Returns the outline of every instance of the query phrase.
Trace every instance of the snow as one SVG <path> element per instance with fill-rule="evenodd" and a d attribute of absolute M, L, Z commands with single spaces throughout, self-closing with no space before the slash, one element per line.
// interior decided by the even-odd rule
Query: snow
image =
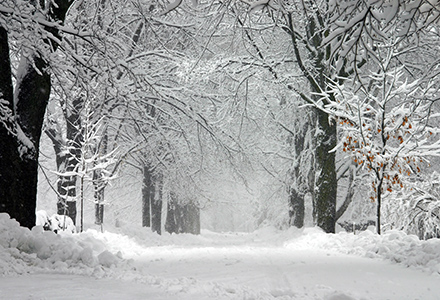
<path fill-rule="evenodd" d="M 325 300 L 410 299 L 437 299 L 440 292 L 440 240 L 435 239 L 423 241 L 399 231 L 389 231 L 380 236 L 368 230 L 356 235 L 343 232 L 336 234 L 326 234 L 315 228 L 279 230 L 269 226 L 251 233 L 216 233 L 204 230 L 200 236 L 186 234 L 157 236 L 147 228 L 134 227 L 112 228 L 102 233 L 90 228 L 82 233 L 71 234 L 64 232 L 58 235 L 50 231 L 43 231 L 42 226 L 35 226 L 32 231 L 21 227 L 6 214 L 0 214 L 0 299 L 216 299 L 321 299 Z"/>

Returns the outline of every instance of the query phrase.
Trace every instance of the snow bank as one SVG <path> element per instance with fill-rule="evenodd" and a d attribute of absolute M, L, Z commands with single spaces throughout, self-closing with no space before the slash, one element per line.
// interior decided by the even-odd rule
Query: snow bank
<path fill-rule="evenodd" d="M 55 270 L 58 272 L 80 274 L 97 275 L 105 273 L 105 268 L 109 268 L 118 264 L 122 260 L 106 250 L 106 246 L 100 241 L 93 239 L 86 235 L 56 234 L 50 231 L 44 231 L 42 226 L 36 226 L 31 230 L 19 226 L 18 222 L 10 218 L 8 214 L 0 213 L 0 275 L 8 275 L 28 273 L 34 271 Z"/>
<path fill-rule="evenodd" d="M 322 249 L 371 258 L 377 258 L 384 259 L 410 267 L 436 274 L 440 273 L 440 239 L 432 239 L 425 241 L 420 241 L 416 235 L 409 235 L 401 231 L 394 230 L 388 231 L 380 235 L 368 230 L 355 235 L 351 233 L 342 232 L 337 234 L 326 234 L 318 229 L 313 228 L 303 229 L 300 235 L 296 234 L 296 237 L 285 242 L 285 247 L 295 249 L 307 249 L 314 248 Z"/>

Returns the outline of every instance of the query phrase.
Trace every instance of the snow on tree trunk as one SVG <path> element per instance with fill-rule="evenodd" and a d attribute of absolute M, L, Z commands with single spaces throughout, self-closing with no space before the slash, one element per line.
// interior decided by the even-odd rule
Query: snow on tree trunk
<path fill-rule="evenodd" d="M 103 175 L 103 170 L 97 166 L 100 163 L 97 161 L 94 162 L 95 165 L 93 173 L 94 198 L 95 204 L 95 224 L 102 225 L 104 221 L 104 204 L 105 198 L 104 199 L 105 192 L 106 182 Z M 101 142 L 101 148 L 99 144 L 97 150 L 100 156 L 104 157 L 107 153 L 108 143 L 108 133 L 106 129 L 104 129 L 105 131 L 103 135 Z"/>
<path fill-rule="evenodd" d="M 83 98 L 79 97 L 73 101 L 71 106 L 66 103 L 60 103 L 67 107 L 64 111 L 64 116 L 66 123 L 66 137 L 63 137 L 63 131 L 59 123 L 49 116 L 49 122 L 45 131 L 47 135 L 52 141 L 56 157 L 57 170 L 58 174 L 57 189 L 58 194 L 57 209 L 57 214 L 69 216 L 76 225 L 77 209 L 77 189 L 78 173 L 81 157 L 81 149 L 83 142 L 83 133 L 81 127 L 81 111 L 84 105 Z"/>
<path fill-rule="evenodd" d="M 313 162 L 312 147 L 313 149 L 312 140 L 310 137 L 311 125 L 311 121 L 314 117 L 313 111 L 311 114 L 311 120 L 308 115 L 306 119 L 302 120 L 302 125 L 295 129 L 295 134 L 293 137 L 293 144 L 296 162 L 295 162 L 292 171 L 292 176 L 293 182 L 290 186 L 288 192 L 289 214 L 289 224 L 298 228 L 302 228 L 304 226 L 305 218 L 305 207 L 306 195 L 309 194 L 313 195 L 314 189 L 314 179 L 310 176 L 313 172 L 314 167 Z"/>
<path fill-rule="evenodd" d="M 94 196 L 95 208 L 95 224 L 100 225 L 102 225 L 104 220 L 104 189 L 105 183 L 102 179 L 102 171 L 98 169 L 99 170 L 94 170 L 93 175 Z"/>

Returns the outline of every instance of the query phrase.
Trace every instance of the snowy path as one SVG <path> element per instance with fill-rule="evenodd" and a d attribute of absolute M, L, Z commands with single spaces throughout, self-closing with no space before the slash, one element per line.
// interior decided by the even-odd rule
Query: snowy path
<path fill-rule="evenodd" d="M 206 283 L 213 282 L 220 284 L 231 294 L 246 295 L 246 291 L 261 292 L 255 294 L 262 297 L 275 298 L 283 296 L 287 299 L 327 299 L 334 295 L 336 299 L 350 299 L 341 295 L 350 296 L 355 299 L 440 299 L 440 277 L 427 274 L 382 261 L 339 254 L 330 254 L 323 251 L 313 250 L 292 250 L 280 248 L 243 247 L 204 248 L 188 249 L 176 248 L 159 251 L 152 251 L 140 257 L 137 266 L 146 268 L 153 274 L 166 279 L 181 278 L 193 278 L 200 282 Z"/>
<path fill-rule="evenodd" d="M 112 269 L 111 273 L 104 278 L 99 279 L 87 276 L 59 274 L 49 271 L 15 277 L 0 277 L 0 299 L 135 299 L 279 299 L 372 300 L 391 299 L 402 300 L 409 299 L 432 300 L 440 298 L 440 276 L 378 259 L 367 258 L 339 253 L 331 249 L 327 250 L 295 246 L 295 242 L 288 244 L 282 242 L 282 238 L 269 240 L 253 235 L 222 235 L 210 233 L 201 237 L 165 237 L 165 242 L 156 239 L 156 245 L 152 245 L 151 241 L 138 240 L 115 234 L 110 234 L 97 238 L 102 240 L 112 252 L 121 251 L 124 258 L 131 260 L 129 264 Z"/>

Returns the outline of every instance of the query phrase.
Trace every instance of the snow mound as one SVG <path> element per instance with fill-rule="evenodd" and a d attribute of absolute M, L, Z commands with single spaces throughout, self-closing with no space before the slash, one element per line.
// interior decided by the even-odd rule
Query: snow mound
<path fill-rule="evenodd" d="M 57 272 L 83 274 L 87 274 L 102 273 L 104 268 L 108 268 L 121 262 L 121 258 L 114 255 L 106 250 L 106 246 L 100 241 L 93 239 L 89 235 L 75 234 L 56 234 L 51 231 L 44 231 L 42 226 L 36 226 L 31 230 L 20 226 L 16 220 L 10 218 L 8 214 L 0 213 L 0 275 L 6 275 L 21 274 L 39 270 L 56 270 Z"/>
<path fill-rule="evenodd" d="M 343 293 L 335 292 L 325 297 L 324 300 L 356 300 L 356 299 Z"/>
<path fill-rule="evenodd" d="M 418 269 L 431 273 L 440 273 L 440 239 L 432 239 L 425 241 L 420 241 L 416 235 L 409 235 L 401 231 L 391 230 L 379 235 L 368 230 L 355 235 L 351 233 L 342 232 L 337 234 L 326 234 L 318 229 L 312 229 L 308 228 L 303 230 L 301 235 L 297 235 L 291 239 L 285 242 L 285 247 L 295 249 L 308 249 L 315 248 L 371 258 L 379 258 L 384 259 Z"/>

